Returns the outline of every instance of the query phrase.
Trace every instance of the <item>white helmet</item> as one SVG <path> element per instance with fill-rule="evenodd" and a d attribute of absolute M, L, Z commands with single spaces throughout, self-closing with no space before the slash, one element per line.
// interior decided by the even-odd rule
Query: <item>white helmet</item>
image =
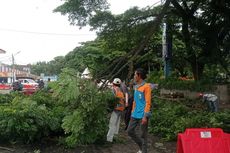
<path fill-rule="evenodd" d="M 120 85 L 121 84 L 121 80 L 119 78 L 115 78 L 113 81 L 113 84 Z"/>

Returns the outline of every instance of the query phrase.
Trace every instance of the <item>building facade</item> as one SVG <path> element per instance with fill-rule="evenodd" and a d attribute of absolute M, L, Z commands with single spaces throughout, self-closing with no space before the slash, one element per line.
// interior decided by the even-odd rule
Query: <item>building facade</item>
<path fill-rule="evenodd" d="M 0 83 L 8 83 L 10 84 L 16 80 L 20 78 L 29 78 L 34 79 L 34 80 L 39 78 L 39 76 L 34 75 L 30 73 L 30 68 L 28 66 L 24 65 L 17 65 L 17 68 L 13 68 L 12 66 L 5 64 L 1 63 L 0 66 Z"/>

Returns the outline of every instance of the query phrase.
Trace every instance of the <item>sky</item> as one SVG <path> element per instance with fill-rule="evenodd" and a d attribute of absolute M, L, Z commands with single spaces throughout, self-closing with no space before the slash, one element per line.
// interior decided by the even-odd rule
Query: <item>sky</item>
<path fill-rule="evenodd" d="M 0 62 L 7 64 L 12 64 L 12 57 L 13 55 L 15 64 L 34 64 L 40 61 L 50 61 L 54 59 L 54 57 L 61 56 L 65 56 L 68 52 L 72 51 L 76 47 L 81 45 L 78 43 L 94 40 L 96 36 L 95 32 L 89 30 L 89 27 L 79 29 L 79 27 L 70 25 L 69 21 L 67 16 L 64 16 L 59 13 L 53 13 L 53 11 L 56 7 L 61 5 L 64 2 L 60 0 L 0 0 L 0 17 L 1 21 L 0 28 L 0 49 L 6 50 L 6 54 L 0 54 Z M 126 10 L 134 6 L 143 7 L 153 4 L 161 0 L 108 0 L 112 13 L 117 14 L 123 13 Z"/>

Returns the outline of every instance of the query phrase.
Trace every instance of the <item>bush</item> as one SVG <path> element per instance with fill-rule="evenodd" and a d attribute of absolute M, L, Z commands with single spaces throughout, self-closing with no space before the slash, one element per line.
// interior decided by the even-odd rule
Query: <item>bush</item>
<path fill-rule="evenodd" d="M 198 109 L 192 105 L 190 105 L 191 101 L 184 103 L 186 102 L 176 102 L 164 101 L 158 99 L 154 100 L 153 113 L 153 114 L 150 120 L 150 132 L 156 135 L 161 137 L 165 140 L 169 141 L 170 140 L 176 140 L 177 136 L 177 134 L 183 132 L 187 128 L 191 128 L 212 127 L 218 127 L 223 129 L 224 131 L 229 132 L 230 122 L 230 111 L 228 111 L 213 113 L 208 112 L 203 109 L 204 107 L 197 107 L 200 109 Z M 202 105 L 204 104 L 199 104 Z"/>
<path fill-rule="evenodd" d="M 88 88 L 87 91 L 89 92 L 84 92 L 80 95 L 81 97 L 78 102 L 81 103 L 75 111 L 71 114 L 67 116 L 63 119 L 63 123 L 62 126 L 68 136 L 67 135 L 66 142 L 67 146 L 72 147 L 76 145 L 77 144 L 89 144 L 94 143 L 98 140 L 102 141 L 104 138 L 106 134 L 107 126 L 107 120 L 106 99 L 106 94 L 92 89 L 93 88 Z"/>
<path fill-rule="evenodd" d="M 147 78 L 147 82 L 154 83 L 159 83 L 162 79 L 163 74 L 164 76 L 163 71 L 154 71 L 152 72 L 149 74 L 148 74 Z"/>
<path fill-rule="evenodd" d="M 38 105 L 44 105 L 51 109 L 57 105 L 57 103 L 55 103 L 54 97 L 53 99 L 51 93 L 47 92 L 43 90 L 40 90 L 34 93 L 34 94 L 30 96 L 30 99 L 37 102 Z"/>
<path fill-rule="evenodd" d="M 159 87 L 161 88 L 170 89 L 187 90 L 200 92 L 207 91 L 213 91 L 215 90 L 214 86 L 215 85 L 211 83 L 204 80 L 197 81 L 191 80 L 180 80 L 176 78 L 171 77 L 171 78 L 164 79 L 159 81 Z"/>
<path fill-rule="evenodd" d="M 22 98 L 16 97 L 12 102 L 7 105 L 1 106 L 0 107 L 0 139 L 6 141 L 4 140 L 11 141 L 20 141 L 28 143 L 33 141 L 38 140 L 44 136 L 47 136 L 52 129 L 57 128 L 58 123 L 56 119 L 52 118 L 51 117 L 49 112 L 46 106 L 44 105 L 38 105 L 37 102 L 30 100 L 32 99 L 26 98 Z"/>
<path fill-rule="evenodd" d="M 21 96 L 21 97 L 25 96 L 21 93 L 17 91 L 16 92 L 12 92 L 9 94 L 0 94 L 0 104 L 4 104 L 9 103 L 16 97 Z"/>
<path fill-rule="evenodd" d="M 54 94 L 59 101 L 59 103 L 65 105 L 63 106 L 68 106 L 68 114 L 64 117 L 62 127 L 66 135 L 65 144 L 69 147 L 73 147 L 80 144 L 89 144 L 94 143 L 98 140 L 102 141 L 106 135 L 108 122 L 107 117 L 107 102 L 110 98 L 110 94 L 106 92 L 98 90 L 96 86 L 92 81 L 88 80 L 83 80 L 77 77 L 75 71 L 70 69 L 64 69 L 64 70 L 60 77 L 58 84 L 54 89 Z"/>

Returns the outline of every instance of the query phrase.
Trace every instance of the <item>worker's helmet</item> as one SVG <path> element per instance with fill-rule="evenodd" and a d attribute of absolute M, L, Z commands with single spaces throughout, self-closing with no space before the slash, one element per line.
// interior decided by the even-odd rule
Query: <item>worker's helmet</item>
<path fill-rule="evenodd" d="M 115 78 L 113 81 L 113 84 L 118 85 L 122 84 L 121 83 L 121 80 L 119 78 Z"/>

